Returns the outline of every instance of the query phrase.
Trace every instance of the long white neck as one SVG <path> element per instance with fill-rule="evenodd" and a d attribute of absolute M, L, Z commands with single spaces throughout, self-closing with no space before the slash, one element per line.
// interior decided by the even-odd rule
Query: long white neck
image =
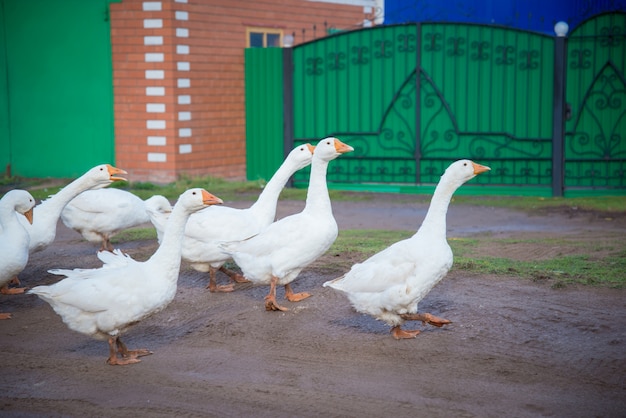
<path fill-rule="evenodd" d="M 11 206 L 4 204 L 0 206 L 0 233 L 8 237 L 13 237 L 19 234 L 24 234 L 24 228 L 20 225 L 19 218 L 24 216 L 18 214 L 12 205 Z M 24 217 L 25 223 L 28 223 L 25 218 Z"/>
<path fill-rule="evenodd" d="M 38 211 L 43 212 L 43 208 L 46 212 L 44 213 L 55 216 L 57 220 L 63 209 L 71 200 L 84 191 L 88 190 L 95 186 L 93 182 L 83 176 L 81 176 L 61 189 L 54 195 L 43 201 L 34 208 L 35 213 Z M 37 218 L 33 218 L 35 223 Z"/>
<path fill-rule="evenodd" d="M 297 168 L 285 161 L 275 173 L 266 185 L 256 201 L 249 209 L 254 215 L 258 219 L 266 224 L 269 224 L 274 221 L 276 213 L 277 203 L 280 194 L 289 179 L 297 170 Z"/>
<path fill-rule="evenodd" d="M 460 185 L 455 183 L 443 175 L 435 190 L 426 216 L 417 234 L 426 234 L 430 237 L 446 239 L 446 217 L 449 205 L 453 194 Z"/>
<path fill-rule="evenodd" d="M 182 207 L 174 207 L 167 221 L 160 245 L 158 249 L 146 263 L 155 264 L 163 271 L 167 270 L 170 274 L 167 276 L 177 280 L 181 262 L 182 244 L 186 224 L 190 214 Z"/>
<path fill-rule="evenodd" d="M 318 158 L 314 157 L 311 167 L 310 179 L 307 194 L 306 202 L 304 210 L 326 211 L 332 214 L 332 208 L 330 198 L 328 192 L 326 176 L 329 162 Z"/>
<path fill-rule="evenodd" d="M 23 223 L 30 235 L 30 250 L 33 251 L 39 250 L 51 243 L 55 239 L 57 222 L 65 206 L 75 197 L 82 192 L 90 189 L 96 185 L 88 178 L 81 176 L 60 190 L 54 195 L 43 201 L 34 208 L 33 225 Z"/>

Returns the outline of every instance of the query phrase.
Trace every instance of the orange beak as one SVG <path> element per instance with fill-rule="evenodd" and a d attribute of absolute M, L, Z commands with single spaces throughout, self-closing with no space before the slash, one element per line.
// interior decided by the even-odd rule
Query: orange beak
<path fill-rule="evenodd" d="M 490 171 L 490 167 L 474 163 L 473 161 L 472 163 L 474 170 L 474 174 L 477 175 L 487 171 Z"/>
<path fill-rule="evenodd" d="M 308 144 L 306 144 L 311 154 L 313 154 L 315 149 L 315 146 L 312 145 L 307 143 Z"/>
<path fill-rule="evenodd" d="M 107 168 L 110 176 L 111 181 L 124 181 L 128 180 L 124 177 L 120 176 L 117 175 L 122 175 L 129 174 L 124 170 L 120 169 L 107 164 Z"/>
<path fill-rule="evenodd" d="M 340 141 L 339 139 L 335 138 L 335 148 L 337 152 L 341 154 L 353 151 L 355 149 L 354 148 Z"/>
<path fill-rule="evenodd" d="M 23 214 L 32 226 L 34 213 L 33 209 L 35 208 L 31 208 Z"/>
<path fill-rule="evenodd" d="M 202 195 L 203 203 L 206 205 L 210 205 L 221 204 L 223 203 L 222 199 L 219 198 L 210 193 L 205 190 L 202 190 Z"/>

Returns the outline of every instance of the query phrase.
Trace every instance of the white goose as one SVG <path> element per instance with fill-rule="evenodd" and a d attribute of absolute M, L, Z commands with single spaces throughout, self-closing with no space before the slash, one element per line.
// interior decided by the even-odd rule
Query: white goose
<path fill-rule="evenodd" d="M 250 208 L 242 209 L 222 206 L 208 208 L 192 215 L 188 221 L 183 242 L 182 256 L 195 270 L 203 272 L 209 272 L 209 283 L 208 287 L 211 292 L 229 292 L 234 290 L 233 284 L 217 286 L 216 281 L 216 271 L 220 270 L 229 276 L 233 280 L 240 283 L 248 281 L 241 276 L 223 266 L 231 258 L 219 248 L 219 243 L 242 240 L 251 237 L 269 225 L 275 220 L 277 204 L 280 193 L 291 176 L 297 171 L 309 165 L 313 156 L 314 147 L 309 144 L 305 144 L 297 147 L 292 150 L 264 188 L 257 200 Z M 157 230 L 159 230 L 158 222 L 153 222 Z"/>
<path fill-rule="evenodd" d="M 127 179 L 119 175 L 127 174 L 126 171 L 116 168 L 108 164 L 103 164 L 94 167 L 78 178 L 60 190 L 54 195 L 43 201 L 34 208 L 34 220 L 32 225 L 22 220 L 22 224 L 28 232 L 30 237 L 29 249 L 31 253 L 41 250 L 54 241 L 56 234 L 57 223 L 64 207 L 75 197 L 82 192 L 93 188 L 104 187 L 115 181 Z"/>
<path fill-rule="evenodd" d="M 18 213 L 23 214 L 30 224 L 33 220 L 33 208 L 35 205 L 35 199 L 26 190 L 11 190 L 4 195 L 0 201 L 0 253 L 0 292 L 3 294 L 16 294 L 24 292 L 24 288 L 9 288 L 8 286 L 10 281 L 16 279 L 18 273 L 22 271 L 28 262 L 29 252 L 29 236 L 27 232 L 18 220 Z M 11 318 L 11 313 L 0 313 L 0 319 L 7 319 Z"/>
<path fill-rule="evenodd" d="M 356 311 L 368 314 L 392 326 L 391 332 L 395 339 L 414 338 L 419 334 L 420 330 L 402 330 L 401 325 L 407 320 L 416 320 L 439 327 L 451 322 L 427 313 L 418 314 L 418 302 L 446 275 L 453 263 L 453 255 L 446 238 L 446 215 L 452 195 L 460 186 L 477 175 L 491 169 L 468 160 L 459 160 L 449 166 L 441 178 L 436 188 L 426 216 L 419 230 L 410 238 L 396 243 L 359 264 L 355 264 L 348 273 L 341 277 L 323 284 L 345 294 Z"/>
<path fill-rule="evenodd" d="M 128 350 L 120 339 L 120 335 L 133 324 L 165 308 L 173 299 L 176 293 L 181 260 L 181 243 L 186 222 L 191 213 L 212 204 L 221 204 L 222 200 L 202 189 L 197 188 L 188 190 L 181 195 L 173 210 L 164 233 L 162 243 L 150 259 L 144 262 L 137 262 L 117 249 L 113 253 L 105 252 L 98 253 L 106 264 L 99 269 L 49 270 L 54 274 L 66 275 L 66 278 L 55 284 L 48 286 L 38 286 L 27 292 L 37 295 L 49 304 L 70 329 L 96 338 L 108 340 L 109 348 L 108 363 L 114 365 L 125 365 L 139 362 L 138 357 L 152 353 L 146 349 Z M 116 352 L 122 354 L 120 359 Z"/>
<path fill-rule="evenodd" d="M 154 195 L 146 200 L 145 203 L 146 211 L 150 221 L 156 229 L 158 242 L 161 243 L 168 217 L 172 211 L 172 207 L 168 199 L 161 195 Z"/>
<path fill-rule="evenodd" d="M 135 195 L 127 191 L 113 188 L 104 189 L 88 190 L 81 193 L 69 202 L 61 212 L 61 219 L 66 226 L 78 232 L 89 242 L 101 244 L 100 250 L 114 251 L 110 242 L 111 238 L 121 231 L 150 221 L 145 202 Z"/>
<path fill-rule="evenodd" d="M 289 284 L 299 275 L 300 271 L 328 250 L 338 235 L 338 228 L 332 212 L 331 202 L 328 193 L 326 178 L 328 163 L 340 155 L 354 149 L 335 138 L 326 138 L 319 142 L 314 151 L 305 207 L 302 212 L 286 217 L 271 224 L 257 235 L 242 241 L 221 244 L 221 248 L 240 266 L 246 278 L 256 284 L 270 285 L 270 290 L 265 299 L 266 310 L 287 310 L 276 302 L 276 285 L 284 285 L 286 298 L 290 301 L 295 302 L 311 296 L 307 293 L 294 293 Z"/>

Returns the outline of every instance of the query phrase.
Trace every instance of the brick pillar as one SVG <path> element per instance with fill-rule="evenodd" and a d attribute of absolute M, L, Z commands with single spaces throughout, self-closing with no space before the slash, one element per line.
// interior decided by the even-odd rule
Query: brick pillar
<path fill-rule="evenodd" d="M 116 165 L 128 171 L 130 181 L 151 181 L 164 183 L 174 181 L 177 175 L 176 161 L 178 150 L 176 109 L 177 105 L 176 91 L 177 87 L 174 37 L 175 32 L 173 2 L 126 0 L 120 3 L 111 3 L 111 31 L 114 80 L 114 103 L 116 147 Z"/>

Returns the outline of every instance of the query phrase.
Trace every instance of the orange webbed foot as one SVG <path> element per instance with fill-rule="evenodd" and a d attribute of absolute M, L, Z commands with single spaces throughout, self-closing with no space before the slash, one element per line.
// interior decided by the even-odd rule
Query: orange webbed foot
<path fill-rule="evenodd" d="M 232 270 L 226 268 L 222 266 L 221 268 L 220 266 L 220 271 L 221 271 L 225 274 L 232 280 L 237 283 L 250 283 L 250 280 L 247 279 L 242 275 Z"/>
<path fill-rule="evenodd" d="M 124 365 L 135 364 L 141 362 L 141 360 L 137 358 L 119 358 L 117 356 L 113 357 L 109 357 L 109 359 L 107 359 L 107 364 L 112 365 Z"/>
<path fill-rule="evenodd" d="M 290 310 L 282 306 L 277 303 L 275 298 L 269 295 L 265 297 L 265 309 L 268 311 L 287 311 Z"/>
<path fill-rule="evenodd" d="M 11 295 L 20 294 L 24 293 L 26 289 L 25 287 L 21 288 L 9 288 L 8 284 L 0 288 L 0 293 L 7 295 Z"/>
<path fill-rule="evenodd" d="M 234 286 L 233 284 L 223 285 L 218 285 L 211 281 L 207 287 L 211 293 L 224 293 L 233 292 L 234 290 Z"/>
<path fill-rule="evenodd" d="M 106 362 L 110 365 L 128 365 L 137 363 L 141 361 L 138 357 L 144 356 L 152 354 L 152 351 L 145 349 L 128 350 L 125 344 L 117 337 L 112 337 L 108 340 L 110 351 L 110 355 Z M 117 356 L 117 352 L 121 355 L 121 358 Z"/>
<path fill-rule="evenodd" d="M 434 326 L 439 327 L 452 323 L 451 321 L 446 319 L 440 318 L 429 313 L 425 313 L 421 314 L 418 313 L 414 314 L 406 314 L 400 315 L 403 319 L 408 320 L 414 320 L 421 321 L 425 324 L 427 323 Z"/>
<path fill-rule="evenodd" d="M 312 295 L 306 292 L 294 293 L 290 285 L 288 284 L 286 285 L 285 286 L 285 298 L 290 301 L 293 302 L 298 302 L 311 296 Z"/>
<path fill-rule="evenodd" d="M 419 330 L 402 330 L 400 326 L 394 326 L 391 330 L 392 337 L 393 336 L 396 340 L 405 339 L 415 338 L 420 332 Z"/>

